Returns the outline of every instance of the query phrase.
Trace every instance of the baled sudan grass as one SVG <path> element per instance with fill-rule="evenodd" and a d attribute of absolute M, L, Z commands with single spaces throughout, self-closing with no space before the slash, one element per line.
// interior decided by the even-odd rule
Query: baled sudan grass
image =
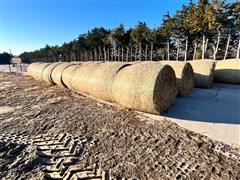
<path fill-rule="evenodd" d="M 69 67 L 70 66 L 74 66 L 74 64 L 70 63 L 64 63 L 57 65 L 53 70 L 51 74 L 51 78 L 54 83 L 61 86 L 64 86 L 62 79 L 62 75 L 65 69 Z"/>
<path fill-rule="evenodd" d="M 30 73 L 33 78 L 37 80 L 43 80 L 42 76 L 45 69 L 50 65 L 52 64 L 48 63 L 39 63 L 35 65 L 34 64 L 34 68 L 33 66 L 30 71 L 31 71 Z"/>
<path fill-rule="evenodd" d="M 102 63 L 92 63 L 82 64 L 79 68 L 74 71 L 73 76 L 71 80 L 71 88 L 76 91 L 84 93 L 88 93 L 88 95 L 92 87 L 91 86 L 91 81 L 90 83 L 91 78 L 90 78 L 95 69 Z"/>
<path fill-rule="evenodd" d="M 119 71 L 129 65 L 128 63 L 114 62 L 105 62 L 107 63 L 102 63 L 97 66 L 88 77 L 88 88 L 89 86 L 88 93 L 91 95 L 104 100 L 109 101 L 113 101 L 112 94 L 112 85 L 116 76 Z"/>
<path fill-rule="evenodd" d="M 194 73 L 195 87 L 206 88 L 212 88 L 213 84 L 214 77 L 215 63 L 216 65 L 215 61 L 211 60 L 203 59 L 205 60 L 200 60 L 188 61 L 192 66 Z"/>
<path fill-rule="evenodd" d="M 73 64 L 73 66 L 69 66 L 65 69 L 64 70 L 62 74 L 62 82 L 64 85 L 65 86 L 70 89 L 72 89 L 72 85 L 71 84 L 73 77 L 73 76 L 75 72 L 81 65 L 79 64 Z"/>
<path fill-rule="evenodd" d="M 234 59 L 230 59 L 232 60 L 221 60 L 216 62 L 216 66 L 214 74 L 214 80 L 218 82 L 227 83 L 240 84 L 240 60 Z"/>
<path fill-rule="evenodd" d="M 145 62 L 143 63 L 139 63 L 128 66 L 119 71 L 116 76 L 112 88 L 112 94 L 114 101 L 123 106 L 129 108 L 149 113 L 158 114 L 168 109 L 175 100 L 176 96 L 177 90 L 176 78 L 174 70 L 168 65 L 163 65 L 159 63 L 151 62 Z"/>
<path fill-rule="evenodd" d="M 193 88 L 194 86 L 194 73 L 191 64 L 187 62 L 181 61 L 157 61 L 160 63 L 169 65 L 174 69 L 176 76 L 177 80 L 178 94 L 180 96 L 185 96 L 189 94 Z"/>
<path fill-rule="evenodd" d="M 61 64 L 63 63 L 60 62 L 54 62 L 56 63 L 51 63 L 50 65 L 45 68 L 42 74 L 42 80 L 48 83 L 55 84 L 52 79 L 51 76 L 52 72 L 54 69 L 56 67 Z"/>

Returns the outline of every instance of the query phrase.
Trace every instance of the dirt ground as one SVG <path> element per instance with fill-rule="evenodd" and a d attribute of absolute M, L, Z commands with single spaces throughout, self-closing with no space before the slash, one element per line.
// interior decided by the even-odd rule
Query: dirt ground
<path fill-rule="evenodd" d="M 132 110 L 104 104 L 66 89 L 34 80 L 31 77 L 9 73 L 0 73 L 0 152 L 0 179 L 38 179 L 45 178 L 68 179 L 85 176 L 103 178 L 107 173 L 114 178 L 153 179 L 240 179 L 240 154 L 238 149 L 185 129 L 168 120 L 157 121 L 140 115 Z"/>

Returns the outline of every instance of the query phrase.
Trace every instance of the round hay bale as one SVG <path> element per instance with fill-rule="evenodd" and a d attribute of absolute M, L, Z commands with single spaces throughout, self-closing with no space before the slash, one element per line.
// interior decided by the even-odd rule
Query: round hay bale
<path fill-rule="evenodd" d="M 27 73 L 28 75 L 33 77 L 34 76 L 34 72 L 35 66 L 42 63 L 43 62 L 35 62 L 37 63 L 32 63 L 28 66 L 27 71 Z"/>
<path fill-rule="evenodd" d="M 102 63 L 97 66 L 88 77 L 88 88 L 89 86 L 88 93 L 91 95 L 104 100 L 109 101 L 113 101 L 112 94 L 112 85 L 117 74 L 121 69 L 129 65 L 128 63 L 114 62 L 105 62 L 107 63 Z"/>
<path fill-rule="evenodd" d="M 214 80 L 218 82 L 227 83 L 240 84 L 240 60 L 234 59 L 230 59 L 232 60 L 221 60 L 216 62 L 216 66 L 214 74 Z"/>
<path fill-rule="evenodd" d="M 76 91 L 84 93 L 89 93 L 92 87 L 91 88 L 92 83 L 90 82 L 91 80 L 91 76 L 94 71 L 101 63 L 88 63 L 81 65 L 74 73 L 71 82 L 71 87 Z"/>
<path fill-rule="evenodd" d="M 43 80 L 42 77 L 43 71 L 51 64 L 49 63 L 39 63 L 35 65 L 34 66 L 32 69 L 32 77 L 37 80 Z"/>
<path fill-rule="evenodd" d="M 69 88 L 70 89 L 72 89 L 72 85 L 71 84 L 74 73 L 80 66 L 79 64 L 75 64 L 71 66 L 69 66 L 65 69 L 64 70 L 62 74 L 62 82 L 64 85 L 65 86 Z"/>
<path fill-rule="evenodd" d="M 191 64 L 187 62 L 179 61 L 159 61 L 159 63 L 165 64 L 169 65 L 174 69 L 177 80 L 178 95 L 181 96 L 185 96 L 189 94 L 193 88 L 194 86 L 194 73 Z"/>
<path fill-rule="evenodd" d="M 175 100 L 177 91 L 176 78 L 174 71 L 169 65 L 163 65 L 159 63 L 150 62 L 146 63 L 147 62 L 130 65 L 126 67 L 119 71 L 115 78 L 112 88 L 112 94 L 115 102 L 125 107 L 133 109 L 150 113 L 158 114 L 168 109 Z"/>
<path fill-rule="evenodd" d="M 55 62 L 57 63 L 52 63 L 44 70 L 42 74 L 42 78 L 45 82 L 49 83 L 54 84 L 54 83 L 51 77 L 52 72 L 54 69 L 56 67 L 61 64 L 63 63 Z"/>
<path fill-rule="evenodd" d="M 68 63 L 63 63 L 58 65 L 52 70 L 51 77 L 52 81 L 56 84 L 62 86 L 64 86 L 64 83 L 62 81 L 62 76 L 63 72 L 66 68 L 70 66 L 74 66 L 74 64 Z"/>
<path fill-rule="evenodd" d="M 195 87 L 207 88 L 211 88 L 213 85 L 214 74 L 215 66 L 215 61 L 211 60 L 196 60 L 192 61 L 188 61 L 192 66 L 194 73 Z"/>

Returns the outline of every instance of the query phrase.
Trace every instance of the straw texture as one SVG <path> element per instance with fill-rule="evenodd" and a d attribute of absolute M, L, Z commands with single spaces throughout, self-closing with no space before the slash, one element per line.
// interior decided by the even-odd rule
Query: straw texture
<path fill-rule="evenodd" d="M 75 71 L 71 80 L 71 87 L 76 91 L 77 91 L 81 92 L 90 94 L 89 93 L 91 90 L 92 89 L 91 85 L 92 85 L 91 81 L 91 77 L 93 74 L 95 70 L 101 63 L 87 63 L 82 65 Z"/>
<path fill-rule="evenodd" d="M 217 61 L 214 76 L 214 80 L 218 82 L 227 83 L 240 84 L 240 60 L 234 59 L 230 60 L 223 60 Z"/>
<path fill-rule="evenodd" d="M 174 69 L 177 80 L 178 95 L 181 96 L 185 96 L 189 94 L 193 88 L 194 86 L 194 73 L 191 64 L 187 62 L 179 61 L 158 61 L 162 64 L 169 65 Z"/>
<path fill-rule="evenodd" d="M 51 64 L 49 63 L 38 63 L 32 67 L 31 70 L 30 69 L 32 75 L 31 75 L 34 79 L 39 80 L 43 80 L 42 75 L 43 75 L 43 71 Z"/>
<path fill-rule="evenodd" d="M 114 101 L 123 106 L 129 108 L 135 109 L 141 111 L 157 114 L 168 109 L 175 99 L 177 90 L 176 77 L 173 69 L 168 65 L 163 65 L 159 63 L 149 62 L 145 62 L 143 63 L 139 63 L 128 66 L 119 71 L 116 76 L 112 88 L 112 94 Z"/>
<path fill-rule="evenodd" d="M 192 66 L 194 72 L 195 86 L 196 87 L 207 88 L 211 88 L 213 85 L 214 74 L 215 66 L 215 61 L 211 60 L 195 60 L 193 61 L 188 61 Z"/>
<path fill-rule="evenodd" d="M 52 81 L 56 84 L 62 86 L 64 86 L 62 79 L 62 75 L 64 70 L 68 67 L 70 66 L 74 66 L 74 64 L 68 63 L 63 63 L 58 65 L 52 70 L 51 77 Z"/>
<path fill-rule="evenodd" d="M 76 70 L 80 67 L 80 64 L 75 64 L 71 66 L 69 66 L 65 69 L 64 70 L 62 74 L 62 81 L 63 85 L 69 88 L 70 89 L 72 89 L 72 84 L 71 86 L 72 82 L 72 79 Z"/>
<path fill-rule="evenodd" d="M 104 100 L 109 101 L 113 101 L 112 94 L 112 85 L 117 74 L 121 69 L 129 65 L 128 63 L 114 62 L 105 62 L 107 63 L 102 63 L 97 66 L 92 72 L 89 76 L 88 81 L 89 81 L 88 86 L 89 87 L 88 92 L 91 95 Z"/>
<path fill-rule="evenodd" d="M 33 77 L 34 76 L 35 68 L 37 65 L 42 63 L 43 62 L 39 62 L 35 63 L 32 63 L 28 66 L 27 71 L 27 73 L 28 75 Z"/>
<path fill-rule="evenodd" d="M 42 78 L 45 82 L 53 84 L 55 84 L 52 79 L 51 76 L 52 72 L 54 69 L 56 67 L 61 64 L 63 63 L 55 62 L 57 63 L 51 63 L 49 66 L 45 68 L 42 74 Z"/>

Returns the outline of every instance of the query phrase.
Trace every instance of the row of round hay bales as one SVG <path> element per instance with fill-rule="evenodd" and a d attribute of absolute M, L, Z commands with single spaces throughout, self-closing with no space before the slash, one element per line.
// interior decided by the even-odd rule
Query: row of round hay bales
<path fill-rule="evenodd" d="M 168 65 L 152 62 L 146 62 L 130 65 L 129 63 L 113 62 L 107 62 L 105 63 L 97 62 L 91 63 L 74 64 L 70 63 L 54 63 L 43 66 L 45 67 L 42 71 L 40 79 L 44 80 L 48 82 L 63 85 L 69 88 L 82 93 L 86 93 L 101 99 L 108 101 L 116 102 L 123 106 L 141 111 L 158 114 L 163 111 L 169 108 L 175 99 L 177 90 L 176 81 L 176 77 L 173 69 Z M 34 67 L 38 65 L 32 65 L 29 70 L 32 72 L 38 72 Z"/>
<path fill-rule="evenodd" d="M 211 88 L 213 85 L 214 76 L 215 66 L 215 61 L 211 60 L 196 60 L 192 61 L 188 61 L 191 65 L 193 69 L 194 73 L 195 88 L 196 87 L 207 88 Z"/>
<path fill-rule="evenodd" d="M 218 82 L 227 83 L 240 84 L 240 60 L 234 59 L 230 59 L 232 60 L 221 60 L 216 62 L 216 66 L 214 74 L 214 80 Z"/>
<path fill-rule="evenodd" d="M 165 64 L 169 65 L 174 69 L 177 80 L 178 95 L 181 96 L 185 96 L 189 94 L 192 90 L 194 86 L 194 73 L 191 64 L 187 62 L 181 61 L 160 61 L 161 64 Z"/>

